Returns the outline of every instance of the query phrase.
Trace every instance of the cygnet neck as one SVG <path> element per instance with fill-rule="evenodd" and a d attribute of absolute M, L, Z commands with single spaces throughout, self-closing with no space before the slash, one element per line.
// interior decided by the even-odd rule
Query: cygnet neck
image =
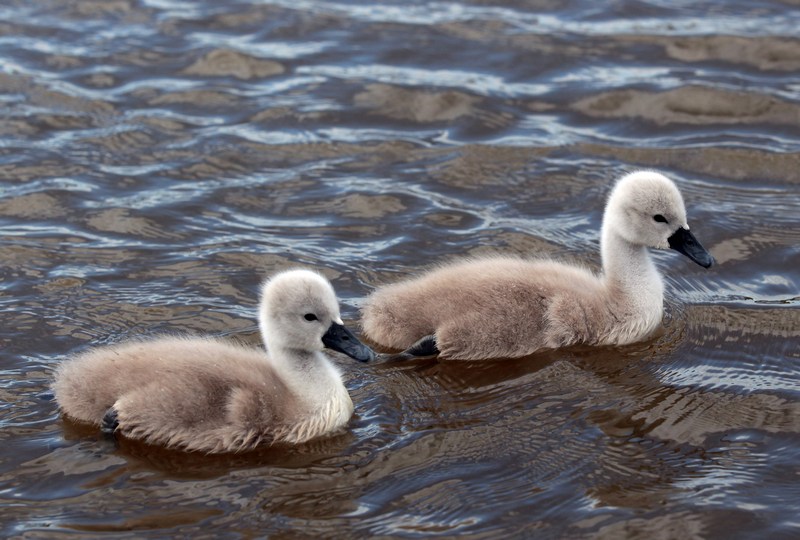
<path fill-rule="evenodd" d="M 601 240 L 601 252 L 604 282 L 613 299 L 615 291 L 621 292 L 629 306 L 644 309 L 648 308 L 661 310 L 663 303 L 663 283 L 661 277 L 652 260 L 647 247 L 631 243 L 604 223 Z"/>
<path fill-rule="evenodd" d="M 328 372 L 329 361 L 321 351 L 310 350 L 306 348 L 293 346 L 290 340 L 274 330 L 281 328 L 279 324 L 270 324 L 263 318 L 258 322 L 262 340 L 267 351 L 268 361 L 295 391 L 305 393 L 309 390 L 309 386 L 317 376 Z"/>
<path fill-rule="evenodd" d="M 344 389 L 339 372 L 323 352 L 290 347 L 272 344 L 265 340 L 270 363 L 274 366 L 286 383 L 299 395 L 304 396 L 305 401 L 321 406 L 328 402 L 334 395 L 338 395 Z"/>

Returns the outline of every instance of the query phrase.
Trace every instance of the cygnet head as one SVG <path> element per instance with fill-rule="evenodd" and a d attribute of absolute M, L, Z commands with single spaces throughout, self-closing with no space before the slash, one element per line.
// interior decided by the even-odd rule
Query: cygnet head
<path fill-rule="evenodd" d="M 668 178 L 658 173 L 650 171 L 638 171 L 625 176 L 618 181 L 609 197 L 604 216 L 604 228 L 610 233 L 615 233 L 631 244 L 661 249 L 672 248 L 682 253 L 698 264 L 706 268 L 712 265 L 713 259 L 689 230 L 683 198 L 676 185 Z"/>
<path fill-rule="evenodd" d="M 297 269 L 281 272 L 264 282 L 262 286 L 259 313 L 259 327 L 268 350 L 289 349 L 315 352 L 322 351 L 324 346 L 343 353 L 359 361 L 366 362 L 375 358 L 372 350 L 363 344 L 344 326 L 340 317 L 339 306 L 333 287 L 324 277 L 314 271 Z"/>

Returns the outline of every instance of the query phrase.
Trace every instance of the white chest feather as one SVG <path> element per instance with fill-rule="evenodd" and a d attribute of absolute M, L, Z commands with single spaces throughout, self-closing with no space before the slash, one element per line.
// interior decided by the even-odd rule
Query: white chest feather
<path fill-rule="evenodd" d="M 326 362 L 325 370 L 321 370 L 325 375 L 303 390 L 300 395 L 304 396 L 304 412 L 283 439 L 289 442 L 300 443 L 339 429 L 346 425 L 353 413 L 354 407 L 351 399 L 341 379 L 341 375 L 334 366 Z"/>

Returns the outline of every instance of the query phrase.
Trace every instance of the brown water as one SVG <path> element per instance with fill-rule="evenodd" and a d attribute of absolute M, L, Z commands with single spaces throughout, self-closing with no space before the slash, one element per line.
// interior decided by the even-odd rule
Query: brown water
<path fill-rule="evenodd" d="M 0 7 L 0 269 L 0 427 L 0 536 L 37 537 L 113 532 L 129 537 L 440 536 L 571 538 L 787 538 L 800 536 L 800 76 L 800 9 L 795 1 L 727 2 L 400 1 L 375 4 L 355 1 L 5 0 Z M 273 271 L 297 264 L 323 267 L 342 298 L 344 318 L 354 323 L 361 298 L 372 288 L 448 258 L 485 252 L 554 254 L 596 265 L 602 203 L 613 179 L 635 168 L 657 168 L 681 183 L 693 230 L 719 262 L 707 272 L 674 252 L 655 254 L 667 282 L 667 315 L 661 336 L 631 347 L 564 350 L 513 361 L 448 363 L 431 360 L 363 366 L 337 357 L 357 410 L 346 434 L 299 447 L 212 458 L 165 451 L 125 441 L 116 449 L 93 431 L 61 419 L 47 387 L 58 362 L 90 346 L 167 332 L 213 333 L 258 344 L 254 315 L 258 282 Z"/>

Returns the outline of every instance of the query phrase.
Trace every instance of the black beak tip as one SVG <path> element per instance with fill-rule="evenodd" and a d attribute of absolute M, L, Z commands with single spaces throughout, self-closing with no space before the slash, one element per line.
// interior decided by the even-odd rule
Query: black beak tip
<path fill-rule="evenodd" d="M 376 356 L 373 350 L 368 347 L 364 346 L 364 350 L 359 353 L 358 355 L 353 358 L 358 361 L 364 363 L 368 363 L 375 360 Z"/>
<path fill-rule="evenodd" d="M 698 244 L 699 250 L 690 251 L 687 253 L 685 253 L 692 261 L 706 269 L 710 268 L 715 262 L 715 261 L 712 255 Z"/>

